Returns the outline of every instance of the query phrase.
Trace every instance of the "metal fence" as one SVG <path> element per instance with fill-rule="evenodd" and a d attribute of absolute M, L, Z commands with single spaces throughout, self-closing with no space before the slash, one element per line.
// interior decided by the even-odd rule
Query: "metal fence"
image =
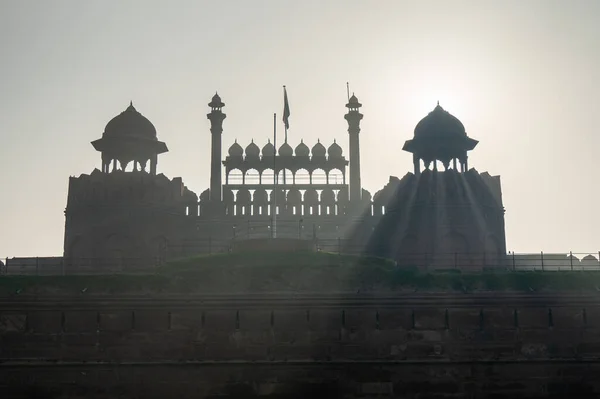
<path fill-rule="evenodd" d="M 569 271 L 600 271 L 600 252 L 580 253 L 569 252 L 561 253 L 511 253 L 493 256 L 488 253 L 405 253 L 400 256 L 392 256 L 384 249 L 370 248 L 366 252 L 363 245 L 340 239 L 330 239 L 301 237 L 313 240 L 317 251 L 339 255 L 340 263 L 353 262 L 352 258 L 345 257 L 340 255 L 370 256 L 380 256 L 394 259 L 397 267 L 414 267 L 427 271 L 448 271 L 452 270 L 464 272 L 495 271 L 533 271 L 546 272 Z M 178 246 L 169 246 L 161 256 L 108 258 L 67 258 L 61 257 L 5 258 L 4 262 L 0 262 L 0 275 L 41 275 L 104 274 L 123 274 L 152 273 L 160 266 L 174 260 L 199 255 L 207 255 L 231 252 L 237 240 L 245 240 L 253 237 L 234 237 L 230 240 L 214 240 L 210 238 L 202 240 L 191 241 Z M 336 257 L 332 257 L 331 261 L 335 262 Z"/>

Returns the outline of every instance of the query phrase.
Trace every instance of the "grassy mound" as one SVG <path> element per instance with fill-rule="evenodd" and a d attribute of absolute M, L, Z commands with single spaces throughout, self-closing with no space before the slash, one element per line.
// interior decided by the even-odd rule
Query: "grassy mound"
<path fill-rule="evenodd" d="M 456 270 L 425 273 L 412 268 L 396 267 L 392 261 L 380 258 L 351 256 L 320 252 L 270 253 L 251 253 L 237 253 L 201 256 L 175 260 L 155 270 L 151 274 L 86 276 L 5 276 L 0 278 L 0 295 L 31 294 L 47 295 L 52 294 L 108 293 L 123 294 L 168 293 L 196 293 L 219 294 L 223 293 L 312 292 L 326 293 L 339 292 L 397 292 L 402 290 L 471 292 L 478 291 L 600 291 L 600 272 L 489 272 L 474 274 L 463 274 Z"/>

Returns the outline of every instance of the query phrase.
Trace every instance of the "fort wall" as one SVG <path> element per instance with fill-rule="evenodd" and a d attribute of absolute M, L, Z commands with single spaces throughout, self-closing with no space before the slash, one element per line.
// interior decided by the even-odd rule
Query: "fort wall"
<path fill-rule="evenodd" d="M 41 389 L 78 387 L 79 392 L 113 393 L 118 390 L 127 397 L 160 397 L 169 386 L 169 396 L 194 397 L 247 397 L 260 396 L 285 397 L 316 388 L 315 395 L 330 393 L 330 397 L 353 397 L 431 395 L 438 397 L 465 397 L 483 392 L 512 397 L 546 397 L 553 393 L 571 392 L 575 389 L 600 389 L 595 377 L 600 368 L 597 359 L 600 354 L 600 311 L 596 298 L 558 299 L 531 296 L 527 298 L 498 295 L 483 298 L 449 297 L 444 298 L 410 297 L 399 299 L 320 298 L 281 301 L 265 298 L 230 298 L 217 301 L 141 300 L 91 300 L 81 304 L 3 303 L 0 309 L 0 357 L 4 371 L 1 384 L 15 388 L 32 381 Z"/>

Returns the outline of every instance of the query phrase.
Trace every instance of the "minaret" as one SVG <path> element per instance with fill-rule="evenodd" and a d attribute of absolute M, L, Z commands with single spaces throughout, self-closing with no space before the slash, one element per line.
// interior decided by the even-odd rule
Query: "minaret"
<path fill-rule="evenodd" d="M 357 97 L 353 94 L 346 105 L 349 110 L 345 117 L 348 123 L 349 143 L 349 162 L 350 186 L 349 201 L 355 203 L 361 200 L 362 193 L 360 173 L 360 151 L 359 144 L 360 122 L 364 116 L 359 112 L 359 108 L 363 105 L 358 102 Z"/>
<path fill-rule="evenodd" d="M 211 111 L 207 116 L 211 123 L 211 161 L 210 192 L 210 202 L 222 202 L 222 182 L 221 178 L 222 166 L 221 160 L 222 142 L 221 137 L 223 129 L 222 125 L 226 115 L 221 110 L 225 105 L 221 100 L 220 96 L 216 93 L 208 105 L 211 109 Z"/>

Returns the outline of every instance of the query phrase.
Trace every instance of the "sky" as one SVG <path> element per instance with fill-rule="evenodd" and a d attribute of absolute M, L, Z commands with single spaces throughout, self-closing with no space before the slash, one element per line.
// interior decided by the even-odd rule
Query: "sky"
<path fill-rule="evenodd" d="M 310 147 L 319 139 L 327 145 L 336 139 L 347 155 L 346 81 L 364 106 L 360 137 L 362 185 L 374 195 L 393 176 L 401 177 L 413 169 L 411 154 L 401 151 L 403 143 L 412 137 L 414 127 L 438 102 L 465 124 L 468 135 L 480 141 L 469 157 L 469 167 L 501 176 L 506 223 L 507 250 L 519 252 L 569 252 L 596 253 L 600 248 L 600 157 L 596 156 L 600 146 L 600 2 L 596 0 L 415 1 L 300 0 L 207 1 L 101 0 L 0 0 L 0 193 L 0 257 L 62 255 L 68 179 L 101 167 L 100 156 L 89 143 L 100 137 L 107 122 L 133 102 L 138 111 L 151 120 L 171 151 L 159 157 L 158 170 L 169 177 L 182 177 L 189 188 L 199 194 L 209 186 L 210 139 L 207 103 L 217 90 L 226 104 L 222 152 L 236 139 L 244 146 L 253 139 L 261 147 L 272 135 L 272 116 L 283 111 L 282 86 L 286 84 L 291 108 L 289 142 L 294 147 L 302 138 Z"/>

